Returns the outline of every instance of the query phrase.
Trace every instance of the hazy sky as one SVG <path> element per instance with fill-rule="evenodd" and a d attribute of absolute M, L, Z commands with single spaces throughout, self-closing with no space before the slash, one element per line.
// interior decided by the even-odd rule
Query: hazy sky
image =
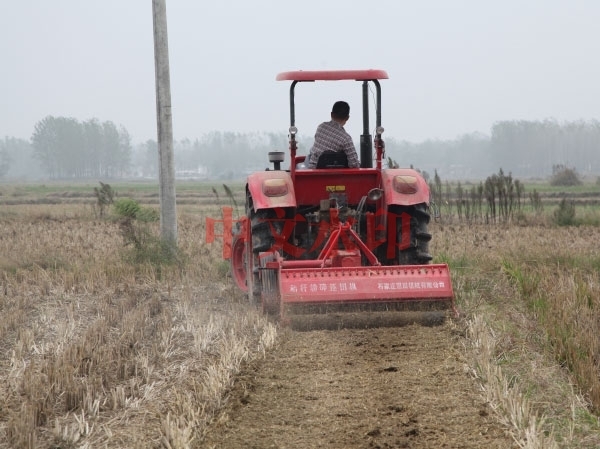
<path fill-rule="evenodd" d="M 391 79 L 383 81 L 383 125 L 388 136 L 417 142 L 429 138 L 449 139 L 475 131 L 488 134 L 493 123 L 503 119 L 556 120 L 600 119 L 600 0 L 409 0 L 346 1 L 334 0 L 167 0 L 174 139 L 195 138 L 213 130 L 286 132 L 289 124 L 288 82 L 275 82 L 276 73 L 289 70 L 376 68 L 387 70 Z M 29 139 L 36 122 L 48 115 L 112 121 L 128 129 L 135 143 L 156 138 L 155 90 L 151 0 L 0 0 L 0 78 L 1 84 L 0 135 Z M 327 118 L 333 101 L 346 98 L 353 108 L 347 128 L 356 139 L 361 132 L 359 82 L 303 84 L 295 90 L 298 103 L 297 125 L 302 133 L 312 135 L 317 124 Z"/>

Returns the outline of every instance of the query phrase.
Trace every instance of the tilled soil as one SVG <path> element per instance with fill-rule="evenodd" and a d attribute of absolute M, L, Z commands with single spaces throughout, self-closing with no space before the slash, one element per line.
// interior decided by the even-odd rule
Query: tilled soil
<path fill-rule="evenodd" d="M 462 338 L 450 322 L 440 326 L 428 327 L 417 325 L 393 328 L 305 332 L 285 331 L 278 346 L 261 360 L 246 367 L 230 395 L 227 407 L 210 427 L 201 445 L 207 448 L 454 448 L 511 448 L 516 446 L 504 428 L 496 421 L 492 412 L 479 394 L 477 384 L 469 375 L 462 352 Z"/>

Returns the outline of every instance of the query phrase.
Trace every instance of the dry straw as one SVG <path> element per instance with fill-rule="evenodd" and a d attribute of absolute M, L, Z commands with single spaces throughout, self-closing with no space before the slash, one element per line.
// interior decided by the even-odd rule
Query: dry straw
<path fill-rule="evenodd" d="M 123 243 L 117 224 L 109 220 L 95 220 L 89 211 L 76 212 L 65 206 L 57 206 L 40 212 L 27 208 L 0 224 L 0 240 L 0 344 L 7 357 L 0 362 L 2 377 L 0 396 L 3 404 L 0 422 L 0 448 L 101 447 L 140 447 L 157 446 L 183 448 L 201 439 L 204 429 L 221 406 L 237 372 L 246 360 L 262 356 L 275 342 L 275 328 L 257 311 L 246 304 L 242 295 L 234 291 L 220 260 L 218 248 L 204 246 L 199 233 L 205 216 L 201 213 L 186 215 L 187 222 L 180 226 L 180 247 L 195 261 L 183 267 L 179 265 L 163 266 L 159 273 L 154 265 L 130 265 L 123 256 Z"/>
<path fill-rule="evenodd" d="M 124 247 L 117 222 L 95 219 L 91 210 L 79 205 L 6 206 L 0 225 L 0 348 L 5 356 L 0 362 L 0 404 L 0 448 L 101 447 L 158 447 L 185 448 L 200 444 L 207 425 L 227 399 L 226 394 L 244 362 L 263 355 L 275 343 L 276 329 L 234 289 L 217 245 L 203 245 L 205 211 L 188 204 L 179 221 L 179 245 L 188 262 L 158 267 L 150 263 L 131 264 L 123 256 Z M 465 314 L 470 371 L 481 381 L 482 393 L 522 448 L 551 447 L 600 447 L 600 426 L 590 410 L 599 405 L 598 389 L 598 279 L 600 232 L 594 228 L 565 228 L 461 225 L 441 227 L 432 224 L 432 253 L 450 263 L 459 304 Z"/>
<path fill-rule="evenodd" d="M 467 351 L 473 361 L 469 369 L 481 383 L 482 392 L 521 447 L 553 447 L 553 440 L 561 447 L 594 448 L 600 445 L 600 422 L 593 413 L 598 407 L 595 397 L 600 370 L 597 336 L 600 332 L 597 310 L 600 305 L 598 274 L 600 246 L 600 230 L 593 228 L 560 228 L 508 226 L 445 226 L 438 229 L 433 251 L 450 263 L 459 305 L 466 320 L 464 324 L 467 334 Z"/>

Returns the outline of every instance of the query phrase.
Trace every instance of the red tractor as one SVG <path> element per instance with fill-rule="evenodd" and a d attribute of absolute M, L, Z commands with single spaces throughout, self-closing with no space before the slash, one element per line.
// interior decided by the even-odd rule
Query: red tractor
<path fill-rule="evenodd" d="M 251 300 L 262 305 L 265 311 L 285 322 L 295 315 L 308 310 L 321 312 L 329 310 L 394 310 L 407 303 L 440 303 L 454 310 L 453 293 L 447 264 L 429 264 L 432 259 L 428 247 L 432 235 L 428 232 L 430 195 L 428 185 L 419 172 L 404 168 L 382 168 L 385 154 L 381 122 L 381 88 L 379 80 L 389 78 L 384 70 L 338 70 L 334 71 L 296 71 L 279 73 L 276 80 L 290 81 L 289 169 L 281 169 L 285 152 L 269 152 L 269 161 L 274 167 L 249 175 L 246 186 L 246 216 L 232 226 L 231 259 L 233 277 L 240 288 L 247 292 Z M 362 91 L 363 133 L 360 139 L 360 168 L 347 168 L 337 158 L 318 164 L 324 168 L 304 169 L 305 156 L 297 156 L 294 92 L 298 82 L 330 81 L 353 80 L 361 83 Z M 374 139 L 369 133 L 369 87 L 375 87 L 375 118 Z"/>

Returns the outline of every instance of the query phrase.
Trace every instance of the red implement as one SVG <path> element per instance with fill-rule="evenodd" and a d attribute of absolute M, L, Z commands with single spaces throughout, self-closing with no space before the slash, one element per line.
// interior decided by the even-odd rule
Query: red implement
<path fill-rule="evenodd" d="M 454 304 L 454 297 L 449 269 L 446 264 L 410 265 L 382 266 L 368 247 L 361 242 L 349 223 L 340 223 L 335 220 L 336 224 L 332 226 L 330 236 L 318 258 L 313 260 L 284 260 L 277 251 L 261 253 L 261 272 L 266 288 L 263 292 L 263 302 L 271 313 L 279 314 L 282 322 L 287 322 L 286 312 L 289 306 L 296 308 L 304 306 L 358 306 L 369 309 L 373 306 L 378 309 L 383 305 L 392 308 L 402 303 L 415 302 L 429 302 L 444 305 L 446 309 L 451 309 L 457 314 Z M 372 265 L 362 265 L 363 258 L 369 261 Z M 339 247 L 343 242 L 344 249 L 334 249 Z"/>
<path fill-rule="evenodd" d="M 433 264 L 431 265 L 383 266 L 362 266 L 347 268 L 336 267 L 315 269 L 281 269 L 279 273 L 279 285 L 282 304 L 358 302 L 364 303 L 415 300 L 453 301 L 453 293 L 449 270 L 447 264 Z"/>

